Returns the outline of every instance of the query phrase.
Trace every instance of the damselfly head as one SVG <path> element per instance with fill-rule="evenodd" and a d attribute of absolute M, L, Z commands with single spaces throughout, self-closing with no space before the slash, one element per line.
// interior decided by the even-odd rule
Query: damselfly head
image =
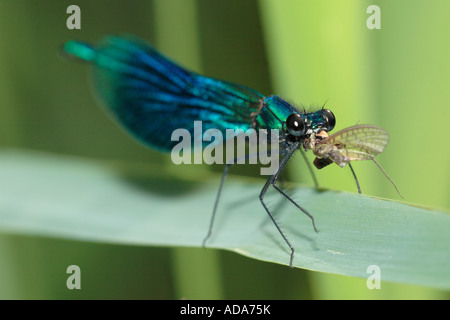
<path fill-rule="evenodd" d="M 316 135 L 320 132 L 325 131 L 325 132 L 329 132 L 333 130 L 336 124 L 336 119 L 333 113 L 328 109 L 323 109 L 323 108 L 320 110 L 312 113 L 308 113 L 304 116 L 310 121 L 311 125 L 312 133 L 313 131 Z"/>
<path fill-rule="evenodd" d="M 288 134 L 297 140 L 302 138 L 305 143 L 308 140 L 313 136 L 313 139 L 325 139 L 329 135 L 326 133 L 334 129 L 336 122 L 335 116 L 330 110 L 326 109 L 322 109 L 312 113 L 293 113 L 288 116 L 286 120 L 286 127 Z"/>

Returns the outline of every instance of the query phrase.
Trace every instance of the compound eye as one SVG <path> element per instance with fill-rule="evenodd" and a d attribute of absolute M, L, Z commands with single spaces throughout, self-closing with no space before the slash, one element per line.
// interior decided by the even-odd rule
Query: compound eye
<path fill-rule="evenodd" d="M 325 122 L 326 122 L 328 131 L 331 131 L 335 127 L 336 121 L 334 114 L 329 110 L 328 109 L 324 109 L 323 111 L 323 115 Z"/>
<path fill-rule="evenodd" d="M 306 128 L 305 122 L 303 118 L 298 113 L 294 113 L 290 115 L 289 115 L 286 121 L 286 126 L 289 133 L 294 136 L 301 136 L 305 134 Z"/>

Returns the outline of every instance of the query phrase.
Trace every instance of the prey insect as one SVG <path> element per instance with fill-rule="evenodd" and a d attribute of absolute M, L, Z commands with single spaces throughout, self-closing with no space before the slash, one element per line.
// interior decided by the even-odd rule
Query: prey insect
<path fill-rule="evenodd" d="M 313 151 L 317 158 L 313 161 L 316 168 L 321 169 L 330 164 L 335 163 L 341 167 L 349 166 L 354 176 L 358 188 L 358 192 L 361 193 L 360 186 L 353 169 L 351 166 L 351 161 L 369 160 L 373 161 L 392 184 L 396 190 L 398 194 L 402 197 L 396 185 L 375 159 L 375 156 L 383 152 L 389 141 L 389 135 L 385 129 L 372 125 L 355 125 L 339 131 L 330 136 L 326 131 L 322 131 L 316 134 L 312 134 L 309 139 L 306 139 L 304 147 Z"/>

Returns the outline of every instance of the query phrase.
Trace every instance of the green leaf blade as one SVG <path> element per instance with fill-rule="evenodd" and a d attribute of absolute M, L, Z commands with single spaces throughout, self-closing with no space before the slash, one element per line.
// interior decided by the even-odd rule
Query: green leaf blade
<path fill-rule="evenodd" d="M 148 246 L 200 247 L 208 229 L 212 209 L 220 179 L 206 182 L 176 179 L 165 174 L 85 160 L 39 154 L 3 151 L 0 156 L 0 231 L 7 233 L 28 234 L 77 240 Z M 292 191 L 294 199 L 313 214 L 319 232 L 315 234 L 310 219 L 272 190 L 265 198 L 282 229 L 295 248 L 294 266 L 311 270 L 368 278 L 367 268 L 371 265 L 380 266 L 381 280 L 414 284 L 450 290 L 450 266 L 449 243 L 450 215 L 444 212 L 350 193 L 301 187 Z M 258 197 L 262 184 L 252 181 L 232 178 L 225 183 L 212 236 L 207 243 L 207 247 L 231 250 L 253 258 L 288 265 L 290 251 L 268 217 L 260 203 Z"/>

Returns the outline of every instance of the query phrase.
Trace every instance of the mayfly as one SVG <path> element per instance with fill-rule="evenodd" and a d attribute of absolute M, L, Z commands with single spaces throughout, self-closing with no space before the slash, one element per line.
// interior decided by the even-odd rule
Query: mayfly
<path fill-rule="evenodd" d="M 362 160 L 371 160 L 376 164 L 386 177 L 393 185 L 399 195 L 401 195 L 395 184 L 375 159 L 375 156 L 383 152 L 389 141 L 389 135 L 385 129 L 372 125 L 355 125 L 339 131 L 330 136 L 326 131 L 321 131 L 317 134 L 313 133 L 307 140 L 305 138 L 304 149 L 311 149 L 316 157 L 314 164 L 316 168 L 321 169 L 330 164 L 335 163 L 341 167 L 349 166 L 354 176 L 358 188 L 358 192 L 361 193 L 360 185 L 352 168 L 350 162 Z"/>

